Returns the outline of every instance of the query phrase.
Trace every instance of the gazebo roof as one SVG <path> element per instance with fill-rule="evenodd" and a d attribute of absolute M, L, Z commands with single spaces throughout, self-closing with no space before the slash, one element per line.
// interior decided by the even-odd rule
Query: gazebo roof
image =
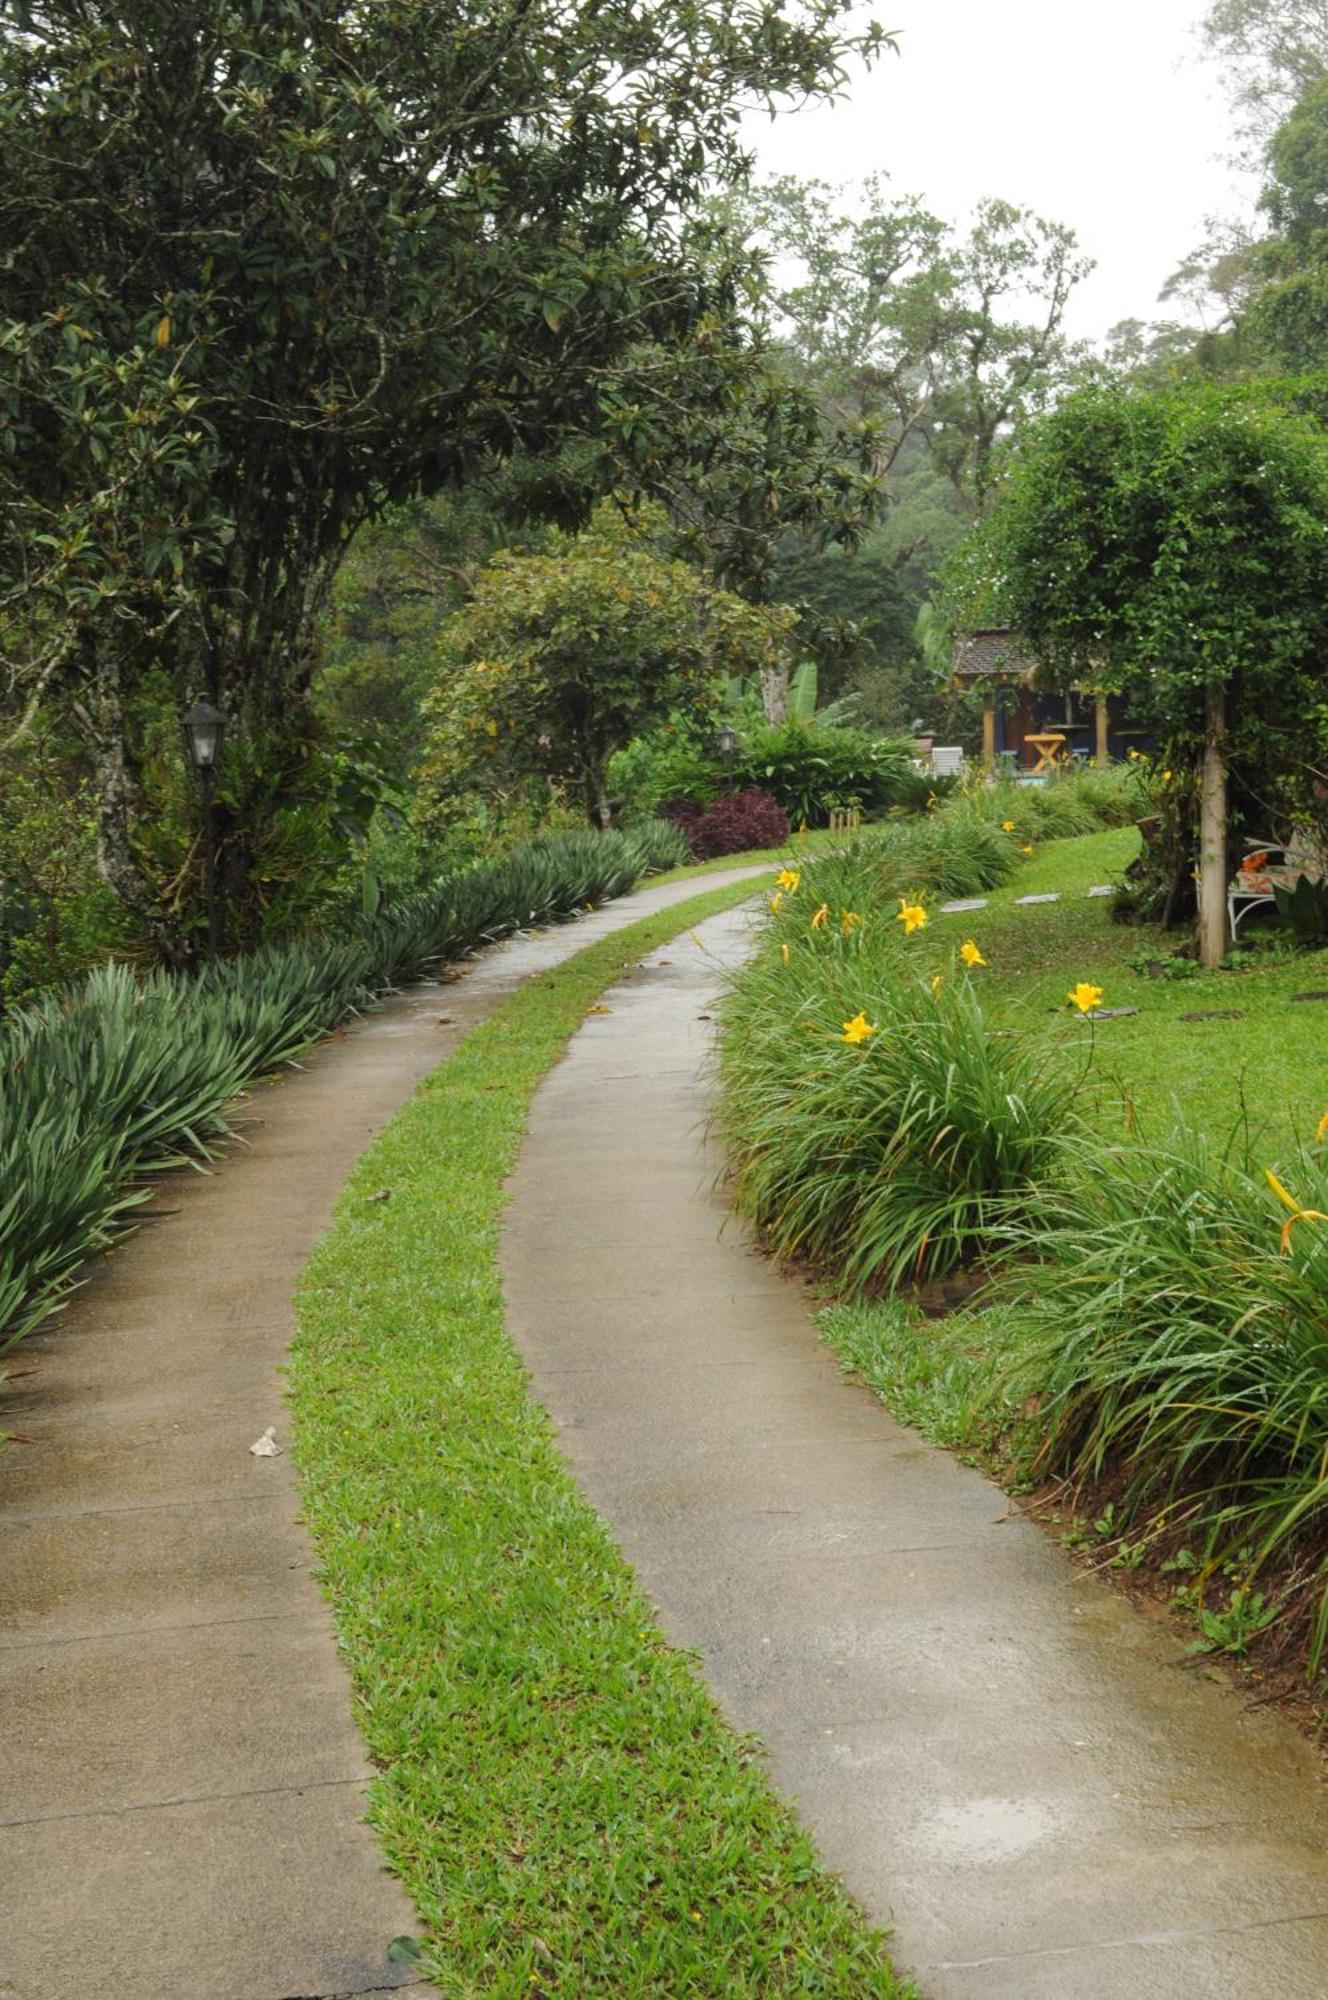
<path fill-rule="evenodd" d="M 1032 681 L 1038 663 L 1007 628 L 983 628 L 956 639 L 953 660 L 953 673 L 957 680 L 973 683 L 984 680 L 996 681 L 1009 684 Z"/>

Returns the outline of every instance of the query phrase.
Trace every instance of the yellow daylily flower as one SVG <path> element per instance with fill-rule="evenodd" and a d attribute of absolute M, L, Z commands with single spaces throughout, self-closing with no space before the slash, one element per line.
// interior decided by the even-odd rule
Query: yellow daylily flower
<path fill-rule="evenodd" d="M 784 895 L 782 891 L 777 891 L 771 897 L 769 903 L 769 907 L 772 914 L 777 915 L 782 905 L 784 899 Z"/>
<path fill-rule="evenodd" d="M 786 966 L 790 961 L 790 947 L 787 942 L 782 942 L 780 948 L 783 962 Z"/>
<path fill-rule="evenodd" d="M 1170 782 L 1172 778 L 1172 773 L 1170 769 L 1164 769 L 1161 774 L 1161 781 L 1165 784 Z"/>
<path fill-rule="evenodd" d="M 930 981 L 930 989 L 933 996 L 937 995 L 943 982 L 944 974 L 938 971 L 932 977 Z"/>
<path fill-rule="evenodd" d="M 1016 822 L 1011 819 L 1006 819 L 1001 824 L 1002 830 L 1008 833 L 1013 833 L 1016 829 Z"/>
<path fill-rule="evenodd" d="M 965 965 L 971 969 L 977 966 L 984 966 L 988 963 L 974 941 L 970 938 L 964 942 L 960 949 L 959 955 Z"/>
<path fill-rule="evenodd" d="M 1035 852 L 1035 846 L 1031 843 L 1021 846 L 1020 852 L 1026 856 L 1032 856 Z"/>
<path fill-rule="evenodd" d="M 1103 989 L 1099 986 L 1081 980 L 1067 995 L 1067 999 L 1084 1015 L 1096 1009 L 1103 998 Z"/>
<path fill-rule="evenodd" d="M 934 792 L 928 794 L 925 807 L 929 810 L 934 809 L 938 804 L 938 798 Z"/>
<path fill-rule="evenodd" d="M 828 905 L 824 903 L 813 914 L 810 921 L 810 929 L 817 930 L 824 928 L 828 921 Z"/>
<path fill-rule="evenodd" d="M 1326 1112 L 1317 1124 L 1315 1136 L 1316 1143 L 1323 1143 L 1328 1137 L 1328 1112 Z"/>
<path fill-rule="evenodd" d="M 852 1045 L 863 1043 L 878 1032 L 877 1027 L 867 1021 L 865 1013 L 860 1011 L 853 1019 L 842 1023 L 843 1031 L 841 1039 L 846 1043 Z"/>
<path fill-rule="evenodd" d="M 786 868 L 781 870 L 777 878 L 779 890 L 790 894 L 796 891 L 800 883 L 800 870 Z"/>
<path fill-rule="evenodd" d="M 499 732 L 499 725 L 497 721 L 493 719 L 489 719 L 484 724 L 485 733 L 492 738 L 496 737 Z"/>
<path fill-rule="evenodd" d="M 910 903 L 906 897 L 901 897 L 897 920 L 903 924 L 906 935 L 910 935 L 916 930 L 925 926 L 928 920 L 927 912 L 922 905 Z"/>
<path fill-rule="evenodd" d="M 860 913 L 850 910 L 843 910 L 841 914 L 841 929 L 844 936 L 850 936 L 855 928 L 862 924 L 863 919 Z"/>
<path fill-rule="evenodd" d="M 1288 1221 L 1282 1226 L 1280 1244 L 1282 1254 L 1287 1254 L 1290 1246 L 1291 1233 L 1297 1222 L 1308 1220 L 1319 1220 L 1328 1222 L 1328 1214 L 1301 1206 L 1277 1177 L 1271 1169 L 1266 1169 L 1266 1178 L 1272 1190 L 1280 1201 L 1290 1212 Z"/>

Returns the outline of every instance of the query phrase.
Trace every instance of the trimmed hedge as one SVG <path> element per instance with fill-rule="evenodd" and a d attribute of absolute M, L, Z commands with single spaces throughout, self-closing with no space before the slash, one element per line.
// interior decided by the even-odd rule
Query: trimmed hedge
<path fill-rule="evenodd" d="M 627 834 L 572 833 L 542 838 L 508 859 L 476 866 L 345 930 L 215 963 L 193 978 L 161 971 L 141 979 L 121 964 L 102 967 L 74 989 L 51 995 L 0 1024 L 0 1354 L 30 1331 L 68 1296 L 83 1260 L 106 1245 L 148 1193 L 143 1178 L 212 1152 L 213 1142 L 229 1129 L 224 1107 L 246 1083 L 292 1059 L 314 1039 L 397 984 L 520 928 L 564 918 L 625 893 L 648 871 L 691 859 L 677 829 L 653 823 Z"/>

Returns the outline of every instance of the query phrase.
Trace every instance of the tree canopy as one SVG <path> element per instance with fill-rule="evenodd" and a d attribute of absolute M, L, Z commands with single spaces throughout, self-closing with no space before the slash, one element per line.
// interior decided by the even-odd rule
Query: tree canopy
<path fill-rule="evenodd" d="M 574 537 L 558 536 L 546 553 L 500 552 L 478 577 L 470 603 L 447 624 L 440 641 L 441 680 L 425 708 L 429 726 L 424 779 L 442 788 L 534 774 L 574 786 L 593 825 L 606 826 L 612 818 L 606 767 L 613 752 L 681 707 L 694 717 L 717 703 L 728 678 L 762 674 L 785 662 L 793 612 L 755 606 L 707 581 L 699 571 L 651 546 L 662 524 L 656 515 L 629 519 L 605 504 L 588 530 Z"/>
<path fill-rule="evenodd" d="M 629 469 L 680 452 L 695 487 L 738 410 L 734 512 L 760 513 L 783 448 L 808 443 L 806 423 L 763 381 L 735 315 L 734 273 L 698 255 L 683 219 L 712 175 L 741 175 L 738 112 L 835 88 L 849 49 L 841 0 L 749 0 L 722 9 L 669 0 L 519 0 L 499 9 L 414 0 L 348 8 L 338 0 L 0 0 L 0 216 L 7 253 L 0 268 L 0 638 L 11 709 L 59 696 L 96 752 L 104 872 L 128 902 L 142 898 L 134 841 L 146 809 L 137 700 L 153 676 L 178 706 L 205 690 L 242 730 L 291 739 L 308 691 L 315 617 L 351 535 L 387 503 L 461 482 L 514 453 L 546 455 L 588 436 Z M 236 882 L 246 870 L 242 799 L 219 831 Z M 681 401 L 680 349 L 707 359 L 697 398 Z M 815 475 L 802 499 L 811 508 L 832 499 Z"/>
<path fill-rule="evenodd" d="M 1168 759 L 1180 772 L 1232 767 L 1265 832 L 1280 821 L 1317 812 L 1328 763 L 1321 664 L 1328 649 L 1328 446 L 1320 426 L 1251 389 L 1194 386 L 1155 392 L 1098 389 L 1075 394 L 1028 432 L 998 507 L 966 556 L 960 598 L 973 622 L 1008 622 L 1025 638 L 1047 671 L 1127 692 L 1169 738 Z M 1210 864 L 1224 895 L 1225 843 Z"/>

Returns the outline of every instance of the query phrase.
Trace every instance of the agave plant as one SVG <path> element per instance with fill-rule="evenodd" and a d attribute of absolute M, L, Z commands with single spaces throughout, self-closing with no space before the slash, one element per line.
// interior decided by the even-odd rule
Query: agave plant
<path fill-rule="evenodd" d="M 80 1264 L 111 1240 L 145 1196 L 142 1177 L 209 1153 L 228 1129 L 226 1105 L 247 1082 L 290 1061 L 314 1039 L 397 984 L 519 928 L 554 921 L 625 892 L 649 869 L 690 857 L 675 829 L 652 822 L 628 835 L 576 833 L 547 837 L 505 859 L 442 878 L 433 888 L 362 918 L 347 931 L 263 948 L 244 958 L 210 964 L 193 979 L 161 971 L 139 979 L 125 966 L 102 967 L 71 992 L 47 996 L 0 1027 L 0 1353 L 33 1329 L 68 1293 Z"/>

